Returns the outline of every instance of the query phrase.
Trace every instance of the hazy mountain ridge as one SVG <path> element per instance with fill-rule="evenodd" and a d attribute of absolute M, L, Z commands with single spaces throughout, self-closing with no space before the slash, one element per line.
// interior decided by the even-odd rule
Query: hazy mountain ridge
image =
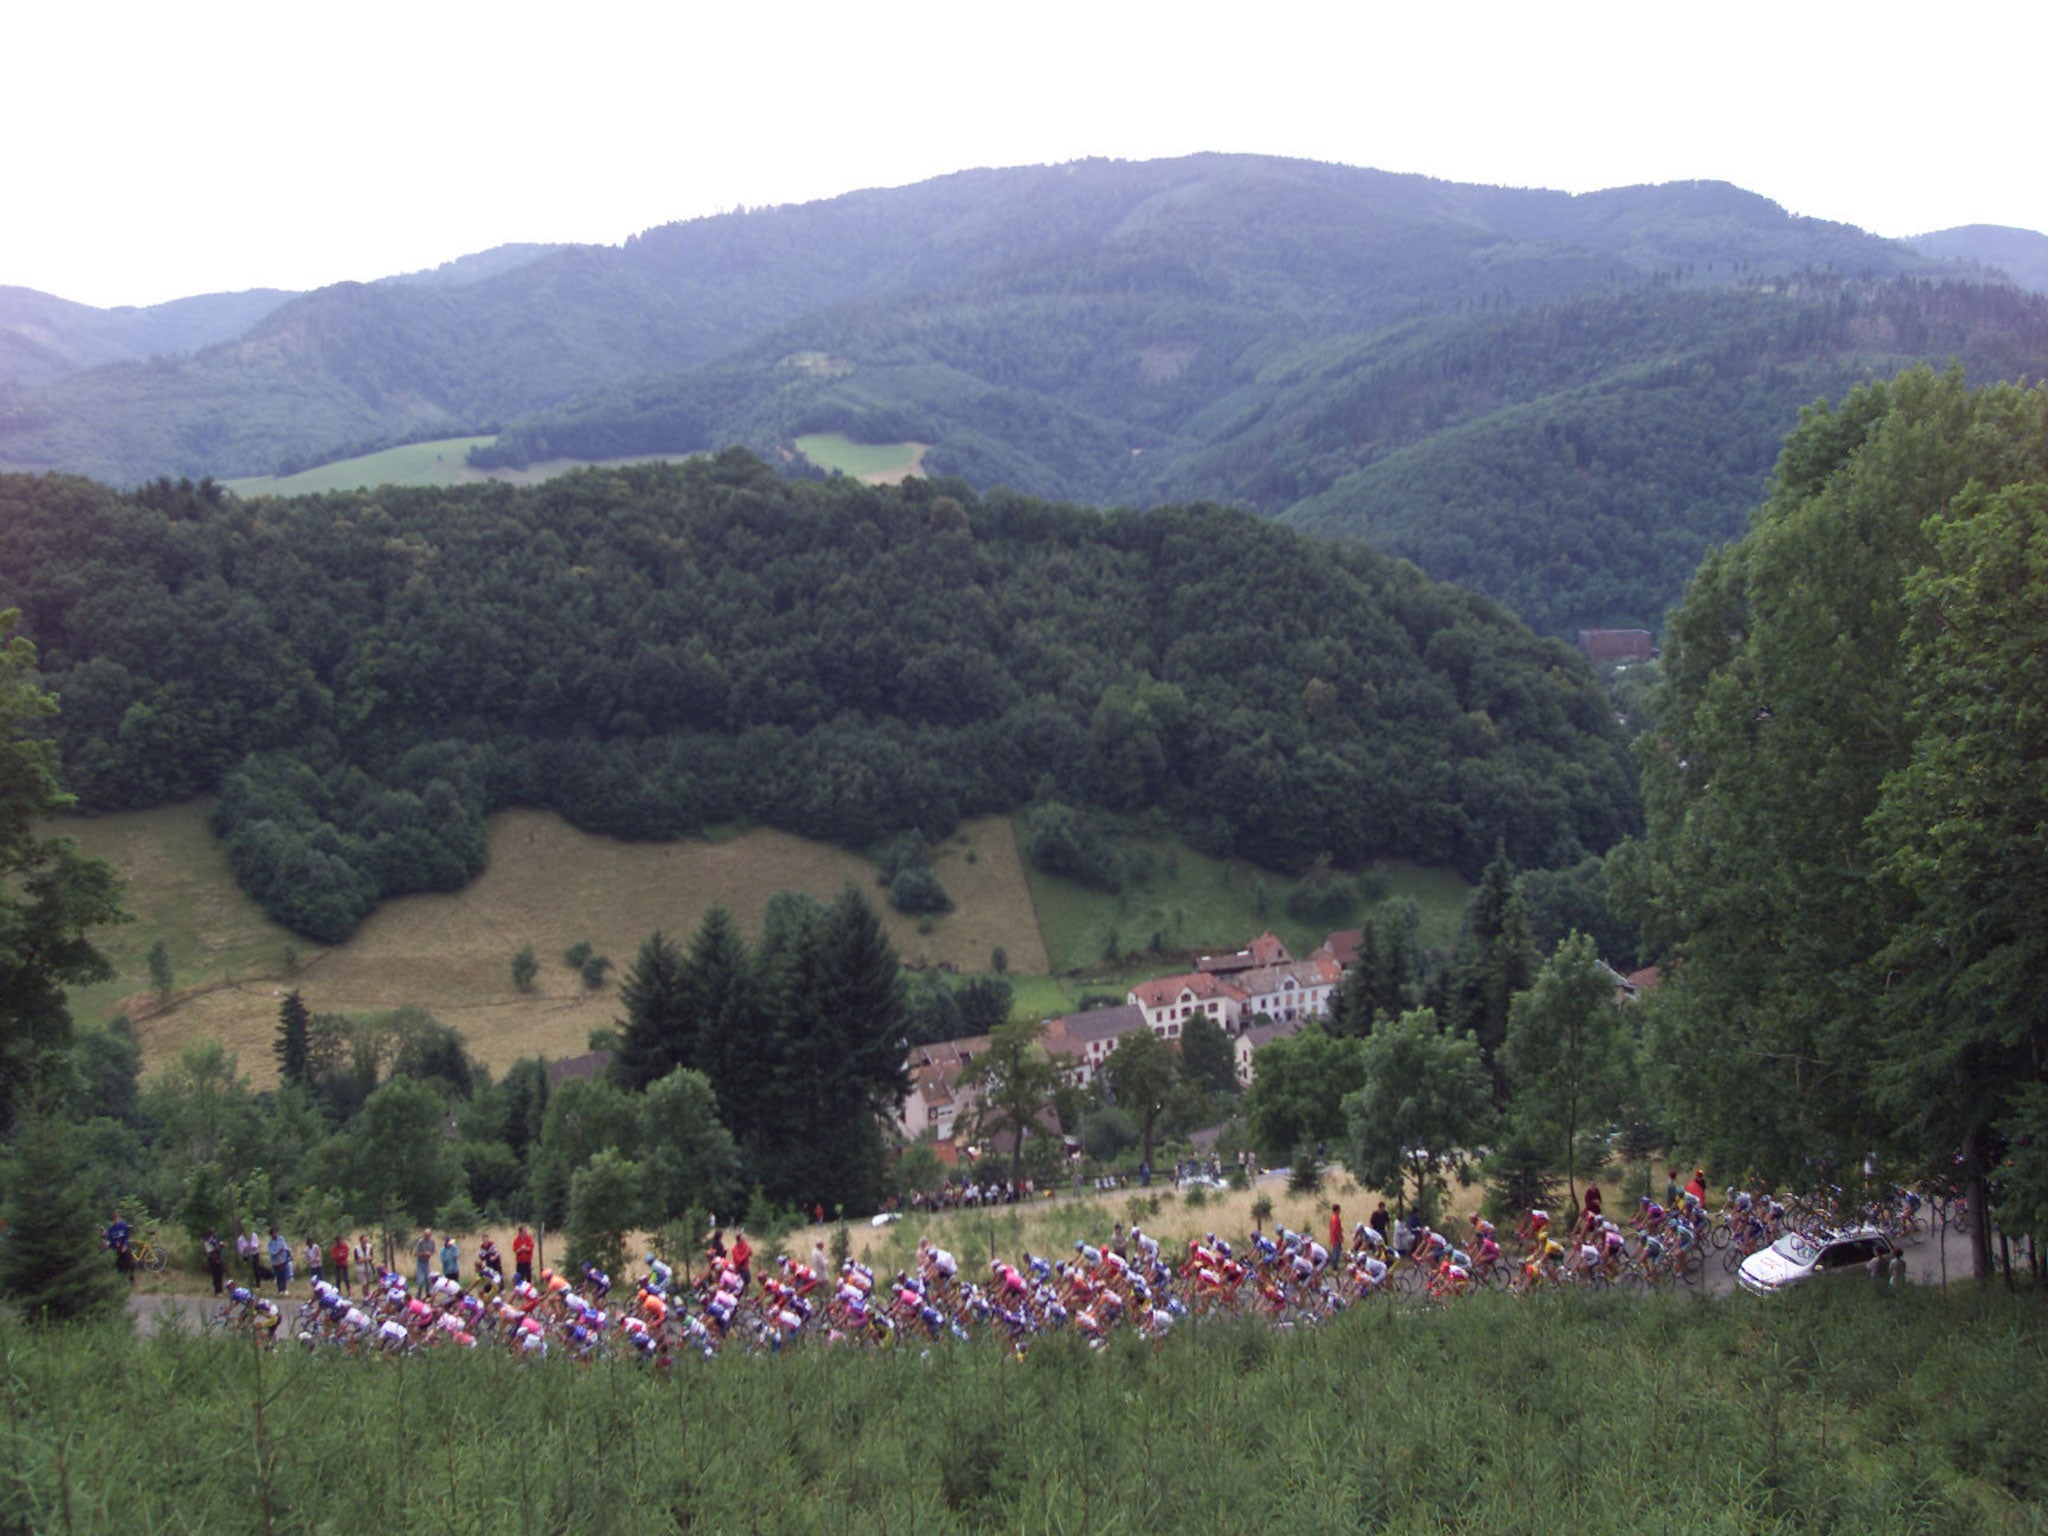
<path fill-rule="evenodd" d="M 1915 236 L 1905 242 L 1923 253 L 1947 261 L 1970 264 L 1989 272 L 2000 273 L 2021 287 L 2048 295 L 2048 235 L 2029 230 L 1995 225 L 1973 224 Z"/>
<path fill-rule="evenodd" d="M 1397 475 L 1374 466 L 1418 444 L 1541 403 L 1547 424 L 1605 442 L 1626 434 L 1627 402 L 1638 388 L 1679 389 L 1650 414 L 1684 417 L 1683 390 L 1696 388 L 1699 433 L 1738 435 L 1745 447 L 1701 482 L 1670 473 L 1642 516 L 1619 448 L 1573 466 L 1598 494 L 1564 497 L 1558 516 L 1597 505 L 1606 534 L 1563 529 L 1567 566 L 1633 537 L 1658 546 L 1657 573 L 1618 586 L 1566 577 L 1550 596 L 1501 577 L 1497 558 L 1449 563 L 1553 630 L 1612 617 L 1653 623 L 1705 541 L 1726 536 L 1804 401 L 1914 360 L 1962 359 L 1972 370 L 2048 367 L 2048 343 L 2019 292 L 1896 241 L 1805 218 L 1724 182 L 1693 182 L 1583 194 L 1482 187 L 1304 161 L 1205 154 L 1178 160 L 968 171 L 904 187 L 661 226 L 619 246 L 487 253 L 453 264 L 471 279 L 341 285 L 289 299 L 233 340 L 185 358 L 106 368 L 0 398 L 0 464 L 73 468 L 115 480 L 275 471 L 400 438 L 500 430 L 484 463 L 708 449 L 741 442 L 776 460 L 806 431 L 931 444 L 927 468 L 1050 498 L 1128 504 L 1221 498 L 1325 530 L 1399 541 L 1414 519 L 1388 512 L 1385 487 L 1398 484 L 1481 547 L 1517 490 L 1493 471 L 1465 478 L 1447 453 L 1408 454 Z M 1910 321 L 1934 281 L 1957 292 L 1937 324 Z M 1444 573 L 1443 552 L 1403 548 Z"/>
<path fill-rule="evenodd" d="M 188 352 L 237 336 L 292 295 L 286 291 L 263 289 L 193 296 L 144 307 L 95 308 L 22 287 L 0 287 L 0 390 L 10 384 L 33 388 L 67 375 L 107 364 Z"/>

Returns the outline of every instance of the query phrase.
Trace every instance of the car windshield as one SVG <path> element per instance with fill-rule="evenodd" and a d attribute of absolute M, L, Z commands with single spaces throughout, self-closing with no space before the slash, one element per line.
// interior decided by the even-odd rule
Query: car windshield
<path fill-rule="evenodd" d="M 1813 1239 L 1798 1233 L 1789 1233 L 1779 1239 L 1772 1247 L 1775 1252 L 1797 1264 L 1807 1264 L 1812 1262 L 1818 1251 L 1818 1246 Z"/>

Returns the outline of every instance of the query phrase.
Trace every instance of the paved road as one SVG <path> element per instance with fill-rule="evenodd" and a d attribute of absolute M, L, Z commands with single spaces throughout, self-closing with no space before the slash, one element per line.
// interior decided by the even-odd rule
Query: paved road
<path fill-rule="evenodd" d="M 217 1306 L 211 1295 L 153 1294 L 134 1294 L 129 1297 L 128 1309 L 140 1332 L 150 1334 L 165 1326 L 180 1326 L 195 1331 L 212 1316 Z"/>

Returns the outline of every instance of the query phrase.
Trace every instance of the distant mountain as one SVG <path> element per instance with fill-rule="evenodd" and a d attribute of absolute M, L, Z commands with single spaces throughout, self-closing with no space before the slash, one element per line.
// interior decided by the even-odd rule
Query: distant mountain
<path fill-rule="evenodd" d="M 483 280 L 513 270 L 572 247 L 561 244 L 509 243 L 441 263 L 437 266 L 382 278 L 380 282 L 392 284 L 463 285 Z"/>
<path fill-rule="evenodd" d="M 108 364 L 192 351 L 235 337 L 293 295 L 285 291 L 266 289 L 183 298 L 154 306 L 99 309 L 22 287 L 0 287 L 0 385 L 38 386 L 76 372 Z"/>
<path fill-rule="evenodd" d="M 1913 237 L 1905 243 L 1924 254 L 1950 262 L 1963 263 L 2006 276 L 2018 285 L 2048 295 L 2048 234 L 2005 226 L 1974 224 Z"/>
<path fill-rule="evenodd" d="M 740 443 L 800 469 L 793 442 L 809 431 L 929 444 L 928 469 L 1049 498 L 1140 505 L 1223 499 L 1326 532 L 1365 535 L 1514 603 L 1542 629 L 1657 620 L 1705 544 L 1737 532 L 1801 403 L 1919 360 L 1961 359 L 1975 376 L 2048 369 L 2048 324 L 2040 300 L 1907 245 L 1806 218 L 1726 183 L 1693 182 L 1571 196 L 1252 156 L 1204 155 L 1178 160 L 971 171 L 906 187 L 664 226 L 615 247 L 484 254 L 443 278 L 328 288 L 281 305 L 236 338 L 185 358 L 112 366 L 0 397 L 0 467 L 75 469 L 113 480 L 277 472 L 406 438 L 498 430 L 487 463 L 687 451 Z"/>

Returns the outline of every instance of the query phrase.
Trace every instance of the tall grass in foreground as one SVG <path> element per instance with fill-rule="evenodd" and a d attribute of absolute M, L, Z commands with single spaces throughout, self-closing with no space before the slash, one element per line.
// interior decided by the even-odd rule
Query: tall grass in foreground
<path fill-rule="evenodd" d="M 682 1361 L 670 1375 L 619 1364 L 523 1363 L 493 1354 L 361 1361 L 185 1336 L 58 1335 L 0 1325 L 0 1532 L 289 1532 L 526 1533 L 1054 1531 L 2011 1532 L 2048 1530 L 2048 1331 L 2037 1302 L 1880 1292 L 1858 1282 L 1769 1304 L 1598 1295 L 1523 1303 L 1488 1295 L 1447 1311 L 1400 1305 L 1357 1310 L 1313 1334 L 1281 1335 L 1254 1325 L 1191 1329 L 1155 1348 L 1124 1338 L 1102 1355 L 1053 1339 L 1017 1362 L 992 1343 Z"/>

